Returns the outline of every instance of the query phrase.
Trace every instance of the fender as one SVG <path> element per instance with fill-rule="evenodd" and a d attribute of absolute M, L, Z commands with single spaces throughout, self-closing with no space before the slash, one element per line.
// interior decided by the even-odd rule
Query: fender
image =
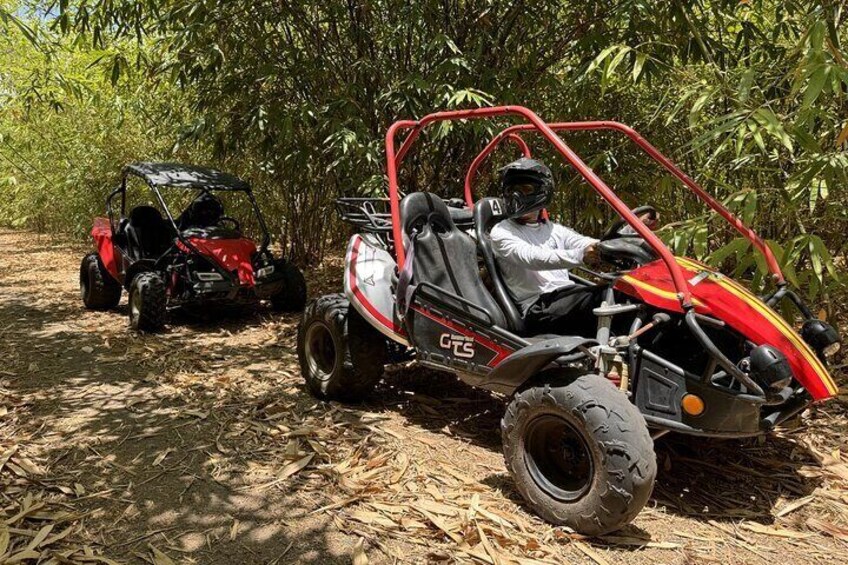
<path fill-rule="evenodd" d="M 711 268 L 690 259 L 678 257 L 677 261 L 686 277 L 696 312 L 714 316 L 757 345 L 767 344 L 777 348 L 786 356 L 796 379 L 810 394 L 814 400 L 822 400 L 838 395 L 838 387 L 822 362 L 806 342 L 782 316 L 741 285 Z M 629 272 L 617 280 L 613 288 L 660 309 L 682 313 L 668 269 L 659 261 L 654 261 Z"/>
<path fill-rule="evenodd" d="M 511 394 L 528 380 L 553 363 L 567 363 L 581 358 L 586 355 L 582 349 L 598 345 L 597 340 L 574 336 L 558 337 L 538 341 L 516 351 L 500 363 L 480 382 L 479 386 L 498 392 L 506 394 Z"/>
<path fill-rule="evenodd" d="M 406 331 L 397 315 L 393 287 L 393 278 L 396 267 L 395 261 L 389 252 L 368 234 L 356 234 L 351 237 L 348 245 L 345 264 L 344 285 L 345 293 L 352 306 L 373 326 L 387 337 L 403 345 L 408 345 L 408 337 Z"/>
<path fill-rule="evenodd" d="M 91 234 L 95 242 L 96 247 L 102 263 L 109 274 L 118 282 L 122 281 L 118 262 L 120 258 L 112 239 L 112 229 L 108 218 L 96 217 L 94 221 Z"/>

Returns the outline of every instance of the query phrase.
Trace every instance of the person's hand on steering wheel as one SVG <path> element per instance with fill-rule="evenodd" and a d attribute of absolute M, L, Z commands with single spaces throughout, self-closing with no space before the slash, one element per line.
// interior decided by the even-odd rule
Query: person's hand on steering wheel
<path fill-rule="evenodd" d="M 586 265 L 590 265 L 599 263 L 600 261 L 599 250 L 598 252 L 597 244 L 593 243 L 584 249 L 583 258 L 583 263 Z"/>
<path fill-rule="evenodd" d="M 654 210 L 650 210 L 642 213 L 637 216 L 647 227 L 653 231 L 659 226 L 660 213 Z"/>
<path fill-rule="evenodd" d="M 609 263 L 621 270 L 630 270 L 636 266 L 648 263 L 655 258 L 655 254 L 645 242 L 635 229 L 622 218 L 611 225 L 601 238 L 600 242 L 595 245 L 600 262 Z M 659 214 L 653 206 L 641 206 L 631 210 L 635 216 L 652 231 L 658 226 Z"/>
<path fill-rule="evenodd" d="M 222 215 L 218 220 L 217 224 L 220 225 L 227 223 L 231 224 L 231 229 L 237 231 L 241 231 L 240 227 L 240 223 L 236 219 L 229 216 Z"/>

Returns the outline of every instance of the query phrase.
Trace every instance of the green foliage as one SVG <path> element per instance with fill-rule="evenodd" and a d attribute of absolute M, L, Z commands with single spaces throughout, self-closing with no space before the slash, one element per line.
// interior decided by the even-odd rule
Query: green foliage
<path fill-rule="evenodd" d="M 138 49 L 134 44 L 116 44 L 108 50 L 76 49 L 70 40 L 53 36 L 35 20 L 24 25 L 39 37 L 38 43 L 33 43 L 28 35 L 14 30 L 0 39 L 0 118 L 0 185 L 4 197 L 0 201 L 0 223 L 46 231 L 63 231 L 82 236 L 89 232 L 93 215 L 104 215 L 104 198 L 118 181 L 121 167 L 129 162 L 143 158 L 169 158 L 176 135 L 173 124 L 182 121 L 182 93 L 165 84 L 155 89 L 137 77 L 114 86 L 104 79 L 100 61 L 111 54 Z"/>
<path fill-rule="evenodd" d="M 40 227 L 47 208 L 62 228 L 81 230 L 105 188 L 122 161 L 177 155 L 232 170 L 252 180 L 280 242 L 301 260 L 314 261 L 338 245 L 345 228 L 330 220 L 334 197 L 384 192 L 384 133 L 394 119 L 416 117 L 437 109 L 521 103 L 549 119 L 617 119 L 634 126 L 768 239 L 792 283 L 808 288 L 813 297 L 828 296 L 845 261 L 845 185 L 848 180 L 848 72 L 843 3 L 790 0 L 611 1 L 606 3 L 488 0 L 373 0 L 369 2 L 251 2 L 214 0 L 64 1 L 52 4 L 36 3 L 40 16 L 22 17 L 20 6 L 0 2 L 0 23 L 8 29 L 0 75 L 0 132 L 21 156 L 0 144 L 0 177 L 17 197 L 0 204 L 0 221 Z M 713 261 L 765 285 L 765 265 L 732 230 L 709 216 L 679 186 L 620 139 L 604 134 L 569 134 L 566 139 L 631 204 L 654 203 L 670 223 L 662 233 L 677 252 Z M 401 174 L 404 187 L 459 195 L 466 166 L 499 125 L 475 122 L 434 127 L 408 157 Z M 589 233 L 598 233 L 612 214 L 570 170 L 556 171 L 562 187 L 554 209 L 566 222 Z M 497 151 L 481 176 L 480 191 L 491 190 L 492 165 L 514 156 L 513 147 Z M 536 142 L 535 153 L 554 163 L 551 152 Z M 76 166 L 60 165 L 70 155 Z"/>

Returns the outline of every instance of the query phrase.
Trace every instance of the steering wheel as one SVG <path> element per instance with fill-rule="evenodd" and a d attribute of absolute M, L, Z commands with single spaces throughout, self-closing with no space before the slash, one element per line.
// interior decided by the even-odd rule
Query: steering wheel
<path fill-rule="evenodd" d="M 652 261 L 657 258 L 655 253 L 630 225 L 623 219 L 619 219 L 611 224 L 597 245 L 599 257 L 603 262 L 610 264 L 621 270 L 629 270 Z M 656 222 L 658 218 L 657 210 L 649 204 L 632 209 L 633 214 L 637 216 L 648 215 L 649 222 Z"/>
<path fill-rule="evenodd" d="M 639 237 L 635 230 L 629 229 L 626 233 L 622 231 L 625 226 L 631 228 L 623 218 L 620 218 L 612 223 L 601 238 L 601 242 L 622 237 Z M 638 217 L 647 214 L 649 215 L 649 221 L 656 222 L 658 218 L 658 214 L 655 208 L 650 205 L 644 205 L 632 209 L 631 212 Z"/>
<path fill-rule="evenodd" d="M 232 225 L 232 229 L 236 231 L 241 231 L 240 227 L 240 223 L 234 218 L 227 216 L 221 216 L 218 221 L 219 225 L 226 222 L 230 223 Z"/>

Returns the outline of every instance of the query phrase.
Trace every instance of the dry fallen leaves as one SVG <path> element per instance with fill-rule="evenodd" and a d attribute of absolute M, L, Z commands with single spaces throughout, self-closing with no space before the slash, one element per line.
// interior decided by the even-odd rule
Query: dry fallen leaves
<path fill-rule="evenodd" d="M 368 565 L 369 561 L 364 548 L 364 538 L 359 538 L 354 547 L 352 559 L 352 565 Z"/>
<path fill-rule="evenodd" d="M 591 541 L 543 523 L 514 501 L 499 460 L 477 461 L 479 456 L 498 449 L 467 444 L 474 433 L 496 441 L 496 431 L 475 427 L 470 435 L 458 432 L 455 420 L 446 425 L 446 409 L 455 401 L 472 405 L 479 400 L 471 392 L 459 399 L 441 398 L 438 390 L 428 395 L 409 393 L 411 409 L 440 422 L 432 427 L 403 416 L 392 421 L 392 409 L 370 408 L 373 412 L 313 401 L 304 393 L 295 360 L 289 359 L 252 372 L 221 356 L 187 361 L 162 339 L 135 339 L 127 362 L 145 364 L 146 384 L 169 388 L 185 402 L 164 425 L 217 428 L 201 438 L 216 480 L 221 469 L 234 470 L 233 460 L 257 461 L 257 479 L 243 488 L 292 489 L 315 503 L 313 513 L 328 515 L 330 525 L 356 538 L 352 559 L 359 565 L 369 562 L 365 550 L 376 554 L 395 541 L 419 548 L 435 560 L 490 563 L 633 562 L 727 562 L 727 551 L 737 552 L 739 561 L 766 560 L 809 553 L 824 562 L 826 549 L 845 542 L 847 512 L 845 445 L 845 416 L 837 412 L 806 423 L 804 434 L 781 438 L 797 445 L 797 452 L 779 458 L 765 446 L 746 447 L 747 461 L 725 457 L 740 445 L 730 441 L 725 453 L 689 462 L 674 454 L 662 454 L 666 485 L 672 475 L 685 475 L 685 465 L 700 482 L 703 469 L 728 481 L 753 479 L 758 496 L 771 504 L 758 506 L 709 489 L 655 494 L 656 507 L 645 509 L 638 522 L 654 535 L 621 533 Z M 0 561 L 46 560 L 52 552 L 71 562 L 113 564 L 117 562 L 79 545 L 82 533 L 72 508 L 75 497 L 90 496 L 76 479 L 56 480 L 57 470 L 11 433 L 0 435 L 0 489 L 10 494 L 0 510 Z M 274 375 L 273 390 L 261 403 L 253 397 L 228 396 L 225 410 L 211 404 L 197 391 L 227 392 L 252 386 L 264 370 Z M 175 450 L 167 445 L 144 453 L 145 464 L 153 459 L 156 472 L 182 473 Z M 143 546 L 150 538 L 142 537 L 134 552 L 157 565 L 173 564 L 171 545 Z M 30 376 L 49 370 L 53 359 L 46 355 L 28 359 L 15 370 Z M 233 520 L 223 526 L 221 541 L 243 542 L 248 524 Z M 16 408 L 0 394 L 0 428 L 16 415 Z M 265 343 L 277 357 L 282 344 L 291 341 L 296 321 L 288 321 L 287 337 Z M 124 403 L 136 413 L 152 408 L 151 399 L 138 397 Z M 108 446 L 95 445 L 99 459 L 109 458 Z M 666 504 L 678 510 L 673 523 L 664 514 Z M 707 525 L 705 515 L 715 519 L 720 529 Z M 97 361 L 107 360 L 98 341 Z M 228 340 L 236 340 L 238 332 L 220 333 Z"/>

